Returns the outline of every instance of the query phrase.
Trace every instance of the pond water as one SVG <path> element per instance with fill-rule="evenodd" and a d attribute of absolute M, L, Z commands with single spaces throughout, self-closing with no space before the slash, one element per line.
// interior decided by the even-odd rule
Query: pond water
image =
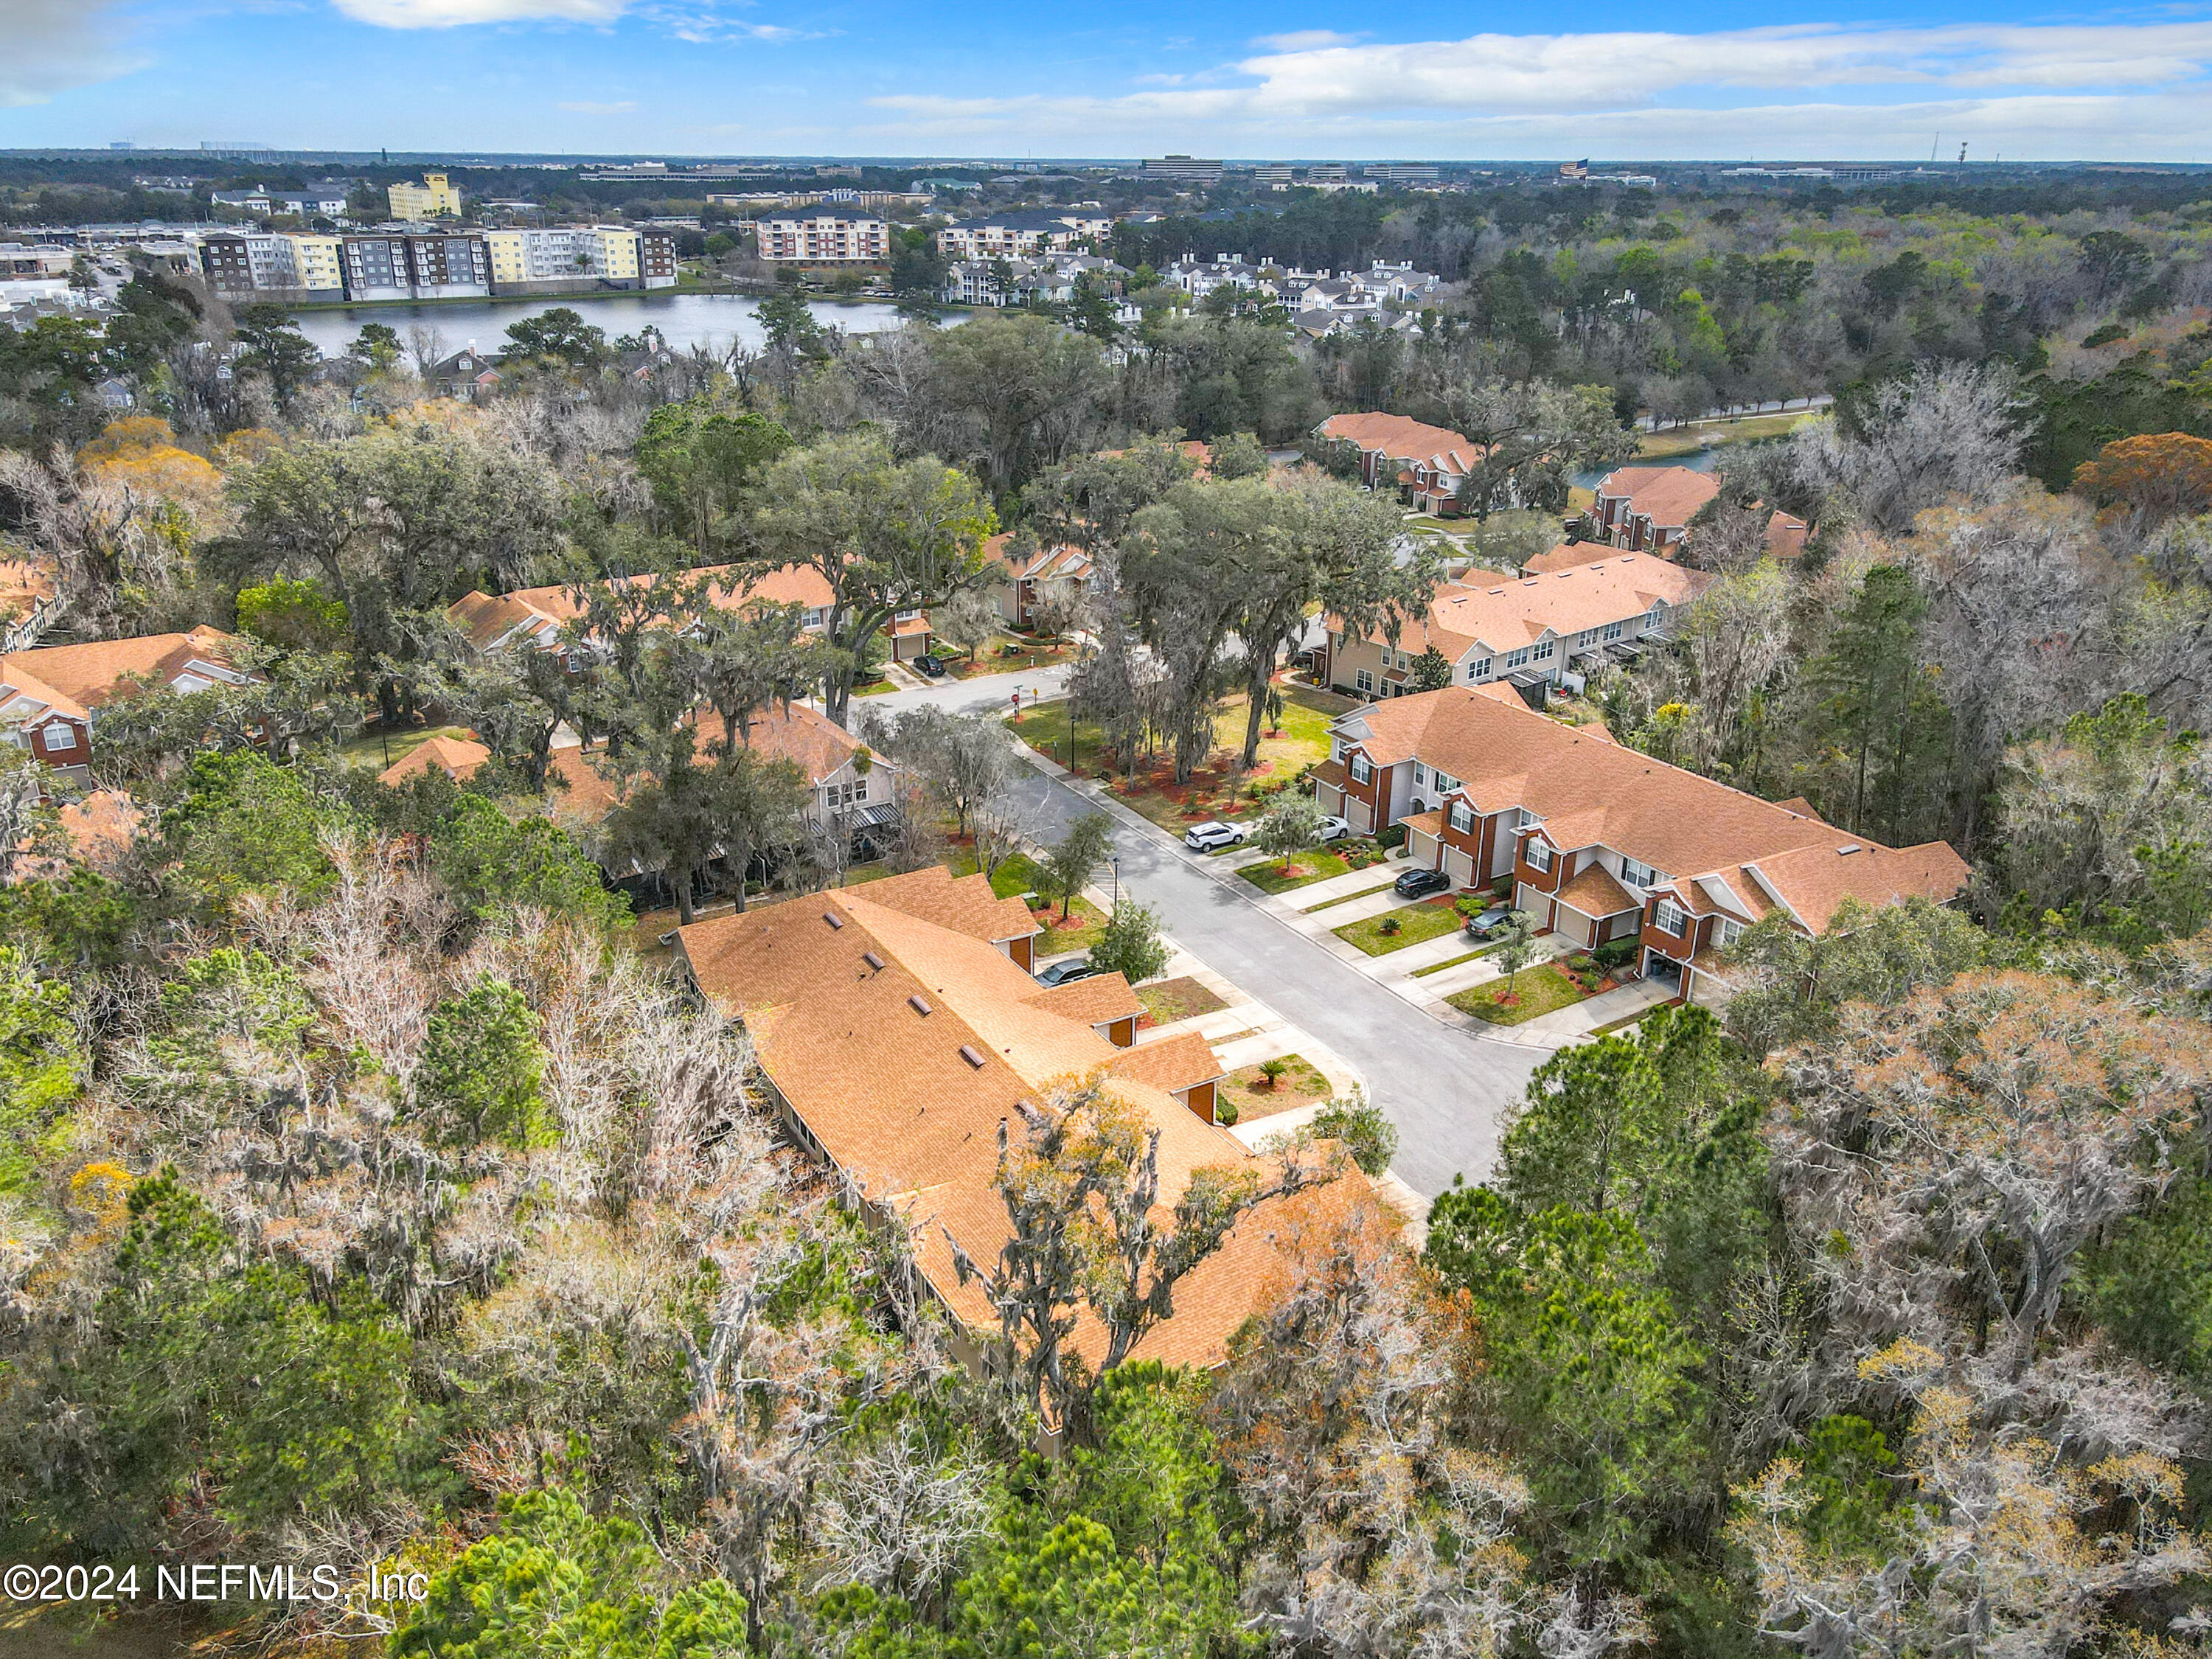
<path fill-rule="evenodd" d="M 681 352 L 697 342 L 724 349 L 735 338 L 757 348 L 765 342 L 754 295 L 662 293 L 630 293 L 365 305 L 338 309 L 299 311 L 294 316 L 300 331 L 329 357 L 343 356 L 364 325 L 375 321 L 392 326 L 404 344 L 416 327 L 436 331 L 443 355 L 473 344 L 488 353 L 502 349 L 507 328 L 514 322 L 558 307 L 570 307 L 611 339 L 653 325 L 672 349 Z M 809 301 L 809 309 L 823 326 L 856 334 L 900 327 L 896 308 L 884 302 Z M 947 324 L 964 319 L 965 313 L 947 313 Z"/>

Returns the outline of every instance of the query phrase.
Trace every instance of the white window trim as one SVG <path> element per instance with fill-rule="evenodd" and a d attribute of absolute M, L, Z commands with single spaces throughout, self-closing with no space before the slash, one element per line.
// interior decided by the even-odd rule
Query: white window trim
<path fill-rule="evenodd" d="M 1547 874 L 1553 867 L 1553 851 L 1541 836 L 1532 836 L 1527 842 L 1523 856 L 1529 867 Z"/>
<path fill-rule="evenodd" d="M 1364 785 L 1371 781 L 1373 775 L 1373 766 L 1364 754 L 1356 753 L 1352 756 L 1349 764 L 1349 775 L 1353 781 Z"/>
<path fill-rule="evenodd" d="M 56 720 L 49 723 L 43 728 L 46 747 L 50 750 L 75 750 L 79 744 L 74 727 L 65 721 Z"/>
<path fill-rule="evenodd" d="M 1671 899 L 1662 897 L 1656 904 L 1653 915 L 1653 923 L 1657 929 L 1673 938 L 1679 939 L 1686 937 L 1690 918 L 1686 909 Z"/>

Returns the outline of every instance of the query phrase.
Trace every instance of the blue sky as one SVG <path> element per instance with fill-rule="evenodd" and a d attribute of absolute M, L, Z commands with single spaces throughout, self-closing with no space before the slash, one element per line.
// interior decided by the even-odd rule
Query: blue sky
<path fill-rule="evenodd" d="M 1476 9 L 1420 1 L 1357 12 L 1339 3 L 1190 4 L 1188 0 L 971 0 L 891 6 L 830 0 L 0 0 L 0 146 L 248 140 L 287 148 L 981 156 L 1133 155 L 1171 149 L 1232 157 L 1909 157 L 1968 142 L 1973 158 L 2212 160 L 2212 4 L 2027 15 L 1982 0 L 1950 0 L 1909 15 L 1839 1 L 1816 10 L 1723 0 L 1692 11 L 1604 3 L 1569 10 L 1523 0 Z"/>

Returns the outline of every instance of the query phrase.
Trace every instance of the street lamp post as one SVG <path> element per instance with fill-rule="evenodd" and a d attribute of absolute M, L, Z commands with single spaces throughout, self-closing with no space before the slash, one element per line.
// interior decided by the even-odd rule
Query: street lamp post
<path fill-rule="evenodd" d="M 1113 908 L 1117 913 L 1119 898 L 1118 878 L 1118 866 L 1119 861 L 1117 854 L 1109 854 L 1109 864 L 1113 877 Z"/>

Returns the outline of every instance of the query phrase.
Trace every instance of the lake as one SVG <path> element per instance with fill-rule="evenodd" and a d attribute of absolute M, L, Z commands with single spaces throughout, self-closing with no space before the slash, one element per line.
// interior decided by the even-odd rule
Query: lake
<path fill-rule="evenodd" d="M 329 357 L 343 356 L 364 325 L 374 321 L 389 325 L 406 343 L 416 326 L 435 331 L 447 353 L 474 343 L 486 352 L 504 347 L 506 329 L 515 321 L 562 306 L 575 311 L 613 339 L 652 325 L 659 329 L 672 349 L 681 351 L 699 342 L 726 349 L 734 337 L 757 348 L 765 341 L 755 296 L 661 292 L 546 296 L 425 303 L 369 304 L 340 309 L 298 311 L 294 317 L 300 331 Z M 859 334 L 897 328 L 902 323 L 894 307 L 884 302 L 809 301 L 809 309 L 823 326 Z M 947 313 L 947 323 L 964 320 L 965 313 Z"/>

